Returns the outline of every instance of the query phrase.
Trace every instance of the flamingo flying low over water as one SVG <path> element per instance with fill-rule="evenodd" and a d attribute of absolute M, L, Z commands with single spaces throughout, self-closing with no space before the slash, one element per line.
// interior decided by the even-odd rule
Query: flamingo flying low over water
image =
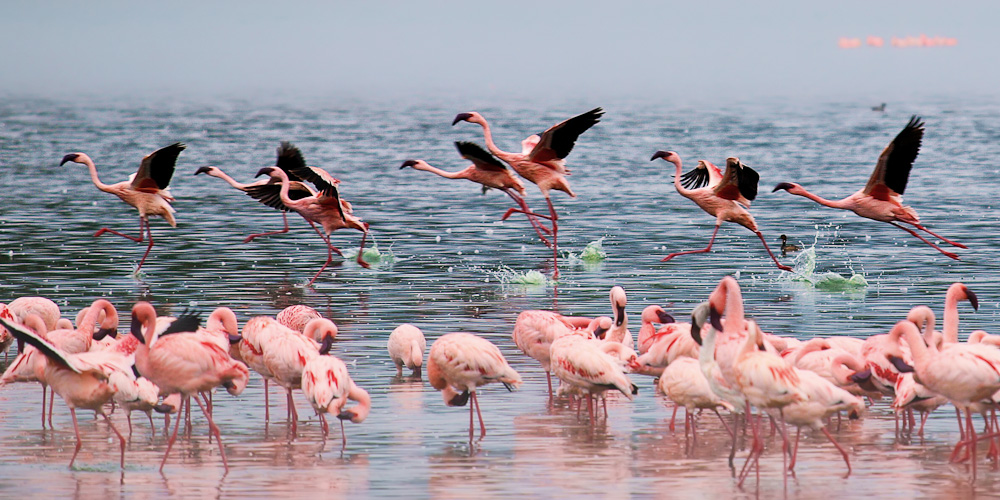
<path fill-rule="evenodd" d="M 95 164 L 89 156 L 83 153 L 72 153 L 64 156 L 60 165 L 70 162 L 79 163 L 87 166 L 93 183 L 99 190 L 113 194 L 139 211 L 140 219 L 140 229 L 138 238 L 105 227 L 97 231 L 93 237 L 97 237 L 107 232 L 141 243 L 144 238 L 144 230 L 149 240 L 147 248 L 135 271 L 140 270 L 154 243 L 148 219 L 151 215 L 163 217 L 173 228 L 177 226 L 173 215 L 175 211 L 169 203 L 175 200 L 169 191 L 169 183 L 172 177 L 178 156 L 186 147 L 181 143 L 176 143 L 155 151 L 143 158 L 137 173 L 132 175 L 129 180 L 110 185 L 104 184 L 99 179 Z"/>
<path fill-rule="evenodd" d="M 553 189 L 565 192 L 572 197 L 576 197 L 565 177 L 570 171 L 565 165 L 565 158 L 571 151 L 580 135 L 599 122 L 604 112 L 602 108 L 598 107 L 554 125 L 543 132 L 540 136 L 532 135 L 522 141 L 522 153 L 506 152 L 498 148 L 494 142 L 487 121 L 477 112 L 460 113 L 454 118 L 452 126 L 461 121 L 479 124 L 483 127 L 485 141 L 490 152 L 508 164 L 521 176 L 537 185 L 546 199 L 550 214 L 548 218 L 552 223 L 552 243 L 554 262 L 554 279 L 558 279 L 558 262 L 557 223 L 558 217 L 550 199 L 549 191 Z M 524 209 L 510 208 L 503 217 L 505 219 L 515 212 L 522 212 L 529 216 L 543 216 Z"/>
<path fill-rule="evenodd" d="M 738 223 L 755 233 L 760 239 L 768 253 L 779 269 L 791 271 L 791 267 L 781 264 L 770 250 L 752 215 L 747 210 L 752 200 L 756 198 L 759 175 L 752 169 L 734 157 L 727 158 L 727 167 L 724 175 L 711 163 L 700 161 L 695 169 L 682 175 L 682 161 L 675 151 L 658 151 L 652 156 L 651 161 L 661 158 L 675 165 L 674 187 L 681 195 L 690 199 L 709 214 L 716 217 L 715 229 L 707 247 L 703 249 L 671 253 L 661 260 L 665 262 L 677 256 L 696 253 L 705 253 L 710 251 L 722 222 L 727 221 Z"/>
<path fill-rule="evenodd" d="M 800 185 L 795 183 L 783 182 L 776 185 L 773 191 L 784 190 L 792 194 L 805 197 L 827 207 L 849 210 L 862 217 L 888 223 L 909 233 L 949 257 L 958 260 L 958 256 L 939 247 L 908 227 L 899 224 L 908 224 L 949 244 L 964 249 L 965 245 L 947 239 L 930 231 L 922 225 L 915 210 L 902 204 L 902 198 L 913 163 L 918 155 L 924 131 L 924 124 L 919 117 L 913 116 L 905 127 L 889 144 L 879 156 L 875 169 L 864 188 L 842 200 L 827 200 L 808 191 Z"/>

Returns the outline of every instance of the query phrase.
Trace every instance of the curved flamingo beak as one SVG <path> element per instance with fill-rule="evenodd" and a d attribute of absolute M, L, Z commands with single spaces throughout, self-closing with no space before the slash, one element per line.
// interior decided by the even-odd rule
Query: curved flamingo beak
<path fill-rule="evenodd" d="M 327 355 L 332 347 L 334 338 L 331 336 L 327 336 L 323 338 L 323 339 L 319 353 L 322 355 Z"/>
<path fill-rule="evenodd" d="M 460 121 L 465 121 L 472 117 L 472 113 L 459 113 L 454 119 L 452 123 L 453 126 L 459 122 Z"/>
<path fill-rule="evenodd" d="M 970 303 L 973 306 L 974 310 L 978 311 L 978 299 L 975 293 L 970 290 L 966 286 L 965 292 Z"/>
<path fill-rule="evenodd" d="M 130 333 L 138 339 L 140 343 L 146 344 L 146 342 L 142 333 L 142 323 L 133 312 L 132 316 L 130 328 Z"/>
<path fill-rule="evenodd" d="M 270 175 L 274 167 L 264 167 L 259 170 L 255 176 L 255 177 L 259 177 L 262 175 Z"/>
<path fill-rule="evenodd" d="M 410 160 L 403 161 L 405 162 L 400 166 L 400 170 L 401 169 L 408 167 L 412 167 L 417 164 L 417 160 L 414 160 L 410 159 Z"/>
<path fill-rule="evenodd" d="M 721 323 L 721 312 L 716 311 L 714 307 L 710 307 L 709 316 L 710 322 L 713 327 L 718 331 L 723 331 L 724 329 Z"/>
<path fill-rule="evenodd" d="M 242 335 L 235 335 L 229 334 L 228 337 L 228 341 L 230 345 L 234 345 L 239 343 L 242 339 Z"/>
<path fill-rule="evenodd" d="M 606 333 L 607 333 L 608 329 L 599 327 L 595 329 L 594 334 L 595 338 L 603 340 Z"/>
<path fill-rule="evenodd" d="M 904 373 L 913 372 L 914 368 L 910 365 L 906 363 L 903 359 L 889 354 L 888 359 L 893 365 L 900 373 Z"/>
<path fill-rule="evenodd" d="M 657 313 L 658 319 L 660 323 L 674 323 L 675 319 L 668 313 L 666 311 L 658 310 Z"/>
<path fill-rule="evenodd" d="M 771 192 L 775 192 L 779 190 L 788 190 L 794 187 L 794 184 L 785 182 L 784 182 L 777 184 Z"/>
<path fill-rule="evenodd" d="M 661 158 L 665 158 L 669 156 L 669 152 L 660 150 L 661 151 L 656 151 L 651 158 L 650 161 L 654 161 L 657 159 Z"/>
<path fill-rule="evenodd" d="M 198 168 L 194 174 L 195 175 L 196 175 L 203 173 L 209 173 L 212 167 L 210 166 L 203 166 L 199 168 Z"/>
<path fill-rule="evenodd" d="M 78 157 L 78 153 L 72 153 L 74 154 L 69 154 L 65 155 L 60 163 L 60 166 L 68 162 L 75 162 Z"/>

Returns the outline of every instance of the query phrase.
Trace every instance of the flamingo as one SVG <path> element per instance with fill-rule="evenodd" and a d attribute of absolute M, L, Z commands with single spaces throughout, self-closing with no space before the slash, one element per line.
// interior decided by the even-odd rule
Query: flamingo
<path fill-rule="evenodd" d="M 159 388 L 148 379 L 143 377 L 128 376 L 120 372 L 116 372 L 111 375 L 110 381 L 117 387 L 113 399 L 125 411 L 129 429 L 129 438 L 132 434 L 131 412 L 136 411 L 142 411 L 147 415 L 151 428 L 151 432 L 155 431 L 151 412 L 155 409 L 159 399 Z"/>
<path fill-rule="evenodd" d="M 657 305 L 651 305 L 644 308 L 640 316 L 641 324 L 638 334 L 638 353 L 641 355 L 647 352 L 652 344 L 658 340 L 660 333 L 656 328 L 654 323 L 667 324 L 660 330 L 664 330 L 664 334 L 680 327 L 684 323 L 675 323 L 674 318 L 661 307 Z"/>
<path fill-rule="evenodd" d="M 521 376 L 508 363 L 498 348 L 486 339 L 469 333 L 458 332 L 443 335 L 433 342 L 427 360 L 428 380 L 435 389 L 440 391 L 447 406 L 463 406 L 468 402 L 470 406 L 469 421 L 469 439 L 471 444 L 473 437 L 473 408 L 478 416 L 481 431 L 480 440 L 485 437 L 486 432 L 477 395 L 477 388 L 492 382 L 501 382 L 509 392 L 522 384 Z"/>
<path fill-rule="evenodd" d="M 274 167 L 265 167 L 258 172 L 257 176 L 268 175 L 281 181 L 280 199 L 288 208 L 297 212 L 305 219 L 318 223 L 324 228 L 322 232 L 313 227 L 328 246 L 328 259 L 307 285 L 312 284 L 332 261 L 332 253 L 343 254 L 330 243 L 330 233 L 336 230 L 346 228 L 359 230 L 363 233 L 356 260 L 358 264 L 365 268 L 371 267 L 363 259 L 364 244 L 368 233 L 369 224 L 354 216 L 350 203 L 339 198 L 337 186 L 339 182 L 323 170 L 316 167 L 304 167 L 293 171 L 319 187 L 318 195 L 295 200 L 289 197 L 290 180 L 282 169 Z"/>
<path fill-rule="evenodd" d="M 176 143 L 155 151 L 144 157 L 136 174 L 131 175 L 129 180 L 110 185 L 104 184 L 99 179 L 95 164 L 89 156 L 83 153 L 72 153 L 63 157 L 60 166 L 70 161 L 88 166 L 92 182 L 99 190 L 113 194 L 139 211 L 140 221 L 139 236 L 135 237 L 104 227 L 94 233 L 95 238 L 107 232 L 141 244 L 146 234 L 149 240 L 147 248 L 135 271 L 138 274 L 154 243 L 148 216 L 161 216 L 173 227 L 177 227 L 174 215 L 175 211 L 169 203 L 175 201 L 169 190 L 169 183 L 173 174 L 177 158 L 186 146 L 181 143 Z"/>
<path fill-rule="evenodd" d="M 328 427 L 324 414 L 329 413 L 335 415 L 341 421 L 342 439 L 342 449 L 346 447 L 346 437 L 343 426 L 344 420 L 349 420 L 353 423 L 361 423 L 367 418 L 371 407 L 371 399 L 366 391 L 355 384 L 349 375 L 345 364 L 339 359 L 331 355 L 321 355 L 309 359 L 303 367 L 302 378 L 302 389 L 322 422 L 324 438 L 328 433 Z M 344 407 L 349 399 L 359 403 L 346 409 Z"/>
<path fill-rule="evenodd" d="M 724 175 L 720 174 L 717 167 L 701 160 L 695 169 L 682 175 L 682 161 L 675 151 L 658 151 L 652 156 L 651 161 L 661 158 L 675 165 L 674 186 L 678 193 L 694 202 L 706 212 L 716 217 L 715 229 L 707 247 L 703 249 L 671 253 L 660 261 L 665 262 L 681 255 L 709 252 L 722 223 L 728 221 L 742 225 L 757 235 L 768 253 L 778 268 L 785 271 L 792 271 L 791 267 L 781 264 L 770 250 L 752 215 L 748 211 L 751 201 L 756 198 L 759 175 L 752 169 L 734 157 L 727 158 L 727 168 Z"/>
<path fill-rule="evenodd" d="M 895 396 L 892 406 L 897 414 L 897 425 L 898 423 L 898 415 L 900 411 L 914 410 L 920 413 L 921 421 L 918 434 L 922 435 L 926 421 L 932 411 L 949 402 L 946 398 L 929 390 L 921 384 L 917 383 L 912 372 L 900 374 L 897 379 L 895 387 Z"/>
<path fill-rule="evenodd" d="M 599 122 L 604 112 L 599 106 L 589 111 L 563 121 L 547 129 L 539 136 L 533 135 L 522 141 L 522 153 L 505 152 L 499 149 L 493 141 L 489 125 L 483 116 L 477 112 L 459 113 L 453 120 L 452 126 L 461 121 L 482 125 L 485 141 L 490 152 L 508 164 L 522 177 L 537 185 L 545 198 L 549 209 L 549 217 L 528 211 L 526 206 L 520 209 L 510 208 L 501 219 L 505 219 L 515 212 L 522 212 L 529 216 L 537 216 L 549 219 L 552 224 L 552 244 L 554 263 L 553 279 L 558 279 L 558 227 L 557 223 L 558 217 L 550 198 L 549 191 L 554 189 L 565 192 L 571 197 L 576 198 L 565 177 L 569 172 L 565 165 L 565 158 L 571 151 L 580 135 Z"/>
<path fill-rule="evenodd" d="M 553 395 L 551 379 L 550 348 L 552 342 L 563 336 L 577 334 L 590 337 L 605 334 L 611 325 L 602 324 L 602 320 L 598 318 L 592 319 L 588 318 L 564 316 L 551 311 L 541 310 L 525 310 L 518 314 L 512 334 L 513 341 L 522 352 L 540 363 L 546 374 L 548 393 L 551 400 Z M 588 326 L 581 329 L 577 327 L 584 319 L 588 320 Z"/>
<path fill-rule="evenodd" d="M 918 154 L 924 130 L 924 124 L 915 114 L 903 129 L 883 151 L 879 157 L 874 171 L 863 189 L 841 200 L 827 200 L 808 191 L 799 184 L 786 182 L 778 183 L 772 191 L 785 190 L 791 194 L 805 197 L 827 207 L 849 210 L 862 217 L 888 223 L 907 232 L 950 258 L 959 260 L 958 256 L 939 247 L 908 227 L 899 224 L 907 224 L 949 244 L 964 249 L 965 245 L 949 240 L 930 231 L 922 225 L 915 210 L 902 204 L 902 196 L 905 190 L 912 165 Z"/>
<path fill-rule="evenodd" d="M 29 314 L 36 314 L 43 320 L 48 330 L 53 330 L 57 329 L 57 322 L 61 317 L 60 308 L 55 302 L 48 298 L 37 296 L 20 297 L 10 302 L 7 306 L 15 321 L 22 323 Z"/>
<path fill-rule="evenodd" d="M 416 170 L 426 171 L 450 179 L 465 179 L 480 184 L 484 194 L 489 188 L 497 189 L 506 193 L 527 214 L 531 213 L 524 199 L 525 189 L 523 184 L 506 166 L 490 153 L 477 144 L 470 142 L 455 142 L 456 147 L 463 158 L 472 161 L 472 165 L 462 170 L 454 172 L 448 172 L 432 166 L 421 160 L 408 159 L 401 165 L 400 169 L 411 167 Z M 549 230 L 537 222 L 536 216 L 532 213 L 528 218 L 539 237 L 548 246 L 552 246 L 542 232 Z"/>
<path fill-rule="evenodd" d="M 10 345 L 14 342 L 14 337 L 4 328 L 0 327 L 0 348 L 4 353 L 4 361 L 7 362 L 8 358 L 8 353 Z M 9 321 L 17 321 L 6 304 L 0 303 L 0 317 L 1 317 Z"/>
<path fill-rule="evenodd" d="M 603 350 L 605 346 L 626 347 L 619 343 L 592 340 L 581 336 L 568 335 L 556 339 L 552 342 L 550 348 L 551 366 L 553 374 L 576 391 L 586 392 L 588 397 L 588 410 L 592 426 L 594 422 L 594 413 L 592 405 L 593 395 L 600 395 L 609 390 L 618 390 L 631 401 L 639 388 L 629 380 L 625 373 L 622 361 Z"/>
<path fill-rule="evenodd" d="M 116 373 L 123 374 L 126 378 L 132 374 L 127 359 L 114 353 L 100 351 L 71 354 L 61 350 L 33 332 L 0 317 L 0 324 L 18 338 L 35 347 L 44 358 L 39 362 L 44 372 L 44 380 L 63 398 L 70 410 L 76 439 L 75 451 L 69 464 L 71 469 L 82 446 L 76 415 L 76 408 L 89 409 L 102 416 L 120 440 L 120 465 L 124 470 L 125 439 L 104 411 L 104 405 L 109 402 L 117 390 L 110 378 Z"/>
<path fill-rule="evenodd" d="M 693 358 L 686 357 L 675 360 L 664 369 L 658 381 L 657 389 L 675 402 L 674 412 L 669 425 L 669 430 L 674 431 L 674 419 L 678 407 L 685 406 L 685 437 L 689 426 L 695 435 L 695 423 L 694 410 L 711 409 L 722 421 L 722 417 L 718 412 L 718 408 L 722 407 L 731 411 L 733 406 L 718 396 L 711 388 L 708 381 L 702 372 L 699 360 Z"/>
<path fill-rule="evenodd" d="M 178 416 L 185 405 L 190 406 L 189 399 L 193 396 L 209 422 L 210 432 L 216 436 L 225 471 L 228 471 L 228 465 L 219 429 L 201 399 L 200 394 L 221 385 L 232 395 L 239 395 L 246 386 L 249 374 L 245 365 L 232 359 L 226 350 L 205 336 L 189 333 L 197 330 L 199 319 L 195 316 L 181 316 L 162 332 L 157 330 L 157 313 L 149 302 L 140 301 L 133 306 L 131 333 L 141 342 L 135 354 L 135 365 L 140 373 L 160 388 L 160 395 L 182 394 L 181 406 L 178 410 Z M 159 470 L 162 471 L 176 438 L 180 421 L 178 417 Z M 148 336 L 143 335 L 143 328 Z"/>
<path fill-rule="evenodd" d="M 289 231 L 287 216 L 288 209 L 279 199 L 280 185 L 270 180 L 262 180 L 248 184 L 241 184 L 217 167 L 211 166 L 198 167 L 194 175 L 204 173 L 212 177 L 220 178 L 235 188 L 245 193 L 252 198 L 267 206 L 274 208 L 282 212 L 284 229 L 251 234 L 242 241 L 247 244 L 258 237 L 285 233 Z M 289 174 L 290 182 L 289 197 L 294 200 L 315 196 L 316 192 L 291 174 Z M 280 157 L 283 149 L 279 148 L 279 165 L 281 164 Z M 313 225 L 312 221 L 306 221 Z"/>
<path fill-rule="evenodd" d="M 309 306 L 300 304 L 286 307 L 275 316 L 275 319 L 281 324 L 291 329 L 302 333 L 311 319 L 322 318 L 322 315 L 315 309 Z M 321 341 L 321 339 L 315 339 L 313 340 Z"/>
<path fill-rule="evenodd" d="M 298 416 L 292 393 L 294 389 L 301 389 L 303 370 L 307 362 L 311 359 L 322 354 L 327 354 L 330 350 L 335 332 L 335 328 L 331 328 L 332 321 L 322 318 L 315 318 L 308 323 L 303 334 L 276 334 L 264 337 L 262 343 L 263 354 L 262 359 L 264 365 L 274 381 L 286 389 L 288 409 L 290 413 L 291 430 L 292 436 L 296 434 Z M 319 348 L 312 338 L 313 332 L 318 330 L 324 332 L 319 336 L 324 339 L 322 344 Z"/>
<path fill-rule="evenodd" d="M 396 377 L 401 377 L 404 365 L 412 371 L 413 376 L 420 377 L 423 360 L 423 354 L 426 348 L 426 340 L 421 330 L 412 324 L 402 324 L 394 329 L 387 340 L 387 347 L 390 357 L 397 369 Z"/>
<path fill-rule="evenodd" d="M 966 285 L 956 282 L 949 286 L 946 295 L 943 322 L 942 341 L 945 345 L 958 343 L 958 325 L 959 321 L 958 302 L 962 300 L 968 300 L 974 309 L 978 311 L 978 299 L 975 293 L 970 290 Z"/>

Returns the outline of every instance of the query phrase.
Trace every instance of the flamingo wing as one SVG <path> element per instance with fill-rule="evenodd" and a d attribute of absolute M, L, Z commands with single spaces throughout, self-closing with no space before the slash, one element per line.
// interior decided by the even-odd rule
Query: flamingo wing
<path fill-rule="evenodd" d="M 302 168 L 306 168 L 306 163 L 300 150 L 290 142 L 283 141 L 277 149 L 277 153 L 276 166 L 284 171 L 288 176 L 290 181 L 302 181 L 301 177 L 292 171 Z"/>
<path fill-rule="evenodd" d="M 77 373 L 82 373 L 83 370 L 75 363 L 72 357 L 57 348 L 38 335 L 16 323 L 0 317 L 0 324 L 10 332 L 16 338 L 23 341 L 36 348 L 48 358 L 60 364 Z"/>
<path fill-rule="evenodd" d="M 155 191 L 167 189 L 174 172 L 176 160 L 181 152 L 187 147 L 183 144 L 178 142 L 155 151 L 144 157 L 137 172 L 131 180 L 131 187 L 136 190 L 143 191 Z"/>
<path fill-rule="evenodd" d="M 531 152 L 540 141 L 540 136 L 536 134 L 533 134 L 521 141 L 522 147 L 522 155 L 529 155 Z"/>
<path fill-rule="evenodd" d="M 273 183 L 262 184 L 249 186 L 244 190 L 249 196 L 265 205 L 279 210 L 288 211 L 288 207 L 281 201 L 280 196 L 281 184 Z M 288 195 L 293 200 L 298 200 L 316 195 L 316 192 L 301 182 L 292 180 L 289 184 L 289 190 Z"/>
<path fill-rule="evenodd" d="M 308 166 L 294 169 L 293 172 L 304 180 L 313 183 L 321 195 L 319 201 L 323 204 L 335 205 L 340 213 L 343 221 L 346 222 L 346 217 L 340 201 L 338 186 L 340 181 L 321 168 Z"/>
<path fill-rule="evenodd" d="M 723 177 L 714 190 L 715 194 L 721 198 L 736 201 L 748 207 L 751 201 L 756 198 L 759 176 L 756 171 L 745 165 L 737 158 L 731 157 L 727 159 L 727 168 Z"/>
<path fill-rule="evenodd" d="M 171 334 L 182 333 L 192 333 L 197 331 L 200 325 L 200 315 L 196 313 L 190 313 L 184 312 L 167 326 L 168 327 L 158 334 L 160 338 Z"/>
<path fill-rule="evenodd" d="M 864 192 L 878 199 L 887 200 L 894 193 L 900 195 L 904 193 L 910 171 L 920 149 L 924 128 L 924 122 L 914 114 L 905 127 L 886 147 L 880 155 L 874 171 L 865 187 Z"/>
<path fill-rule="evenodd" d="M 455 142 L 456 147 L 462 157 L 473 162 L 474 166 L 478 169 L 488 171 L 503 171 L 507 169 L 505 165 L 490 153 L 477 144 L 470 142 Z"/>
<path fill-rule="evenodd" d="M 542 133 L 539 141 L 529 154 L 529 159 L 535 162 L 543 162 L 562 159 L 569 155 L 577 139 L 581 134 L 599 122 L 604 112 L 600 106 L 589 111 L 568 119 L 548 129 Z"/>
<path fill-rule="evenodd" d="M 698 189 L 709 185 L 710 179 L 710 174 L 706 166 L 704 161 L 699 161 L 698 165 L 693 169 L 681 175 L 681 181 L 683 186 L 688 189 Z"/>

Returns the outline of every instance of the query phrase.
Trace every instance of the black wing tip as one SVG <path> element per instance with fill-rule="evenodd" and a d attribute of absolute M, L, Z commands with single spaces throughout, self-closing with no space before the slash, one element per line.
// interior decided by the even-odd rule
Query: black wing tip
<path fill-rule="evenodd" d="M 192 312 L 185 310 L 159 335 L 161 337 L 169 334 L 185 332 L 193 332 L 197 330 L 200 325 L 200 313 L 196 312 Z"/>

